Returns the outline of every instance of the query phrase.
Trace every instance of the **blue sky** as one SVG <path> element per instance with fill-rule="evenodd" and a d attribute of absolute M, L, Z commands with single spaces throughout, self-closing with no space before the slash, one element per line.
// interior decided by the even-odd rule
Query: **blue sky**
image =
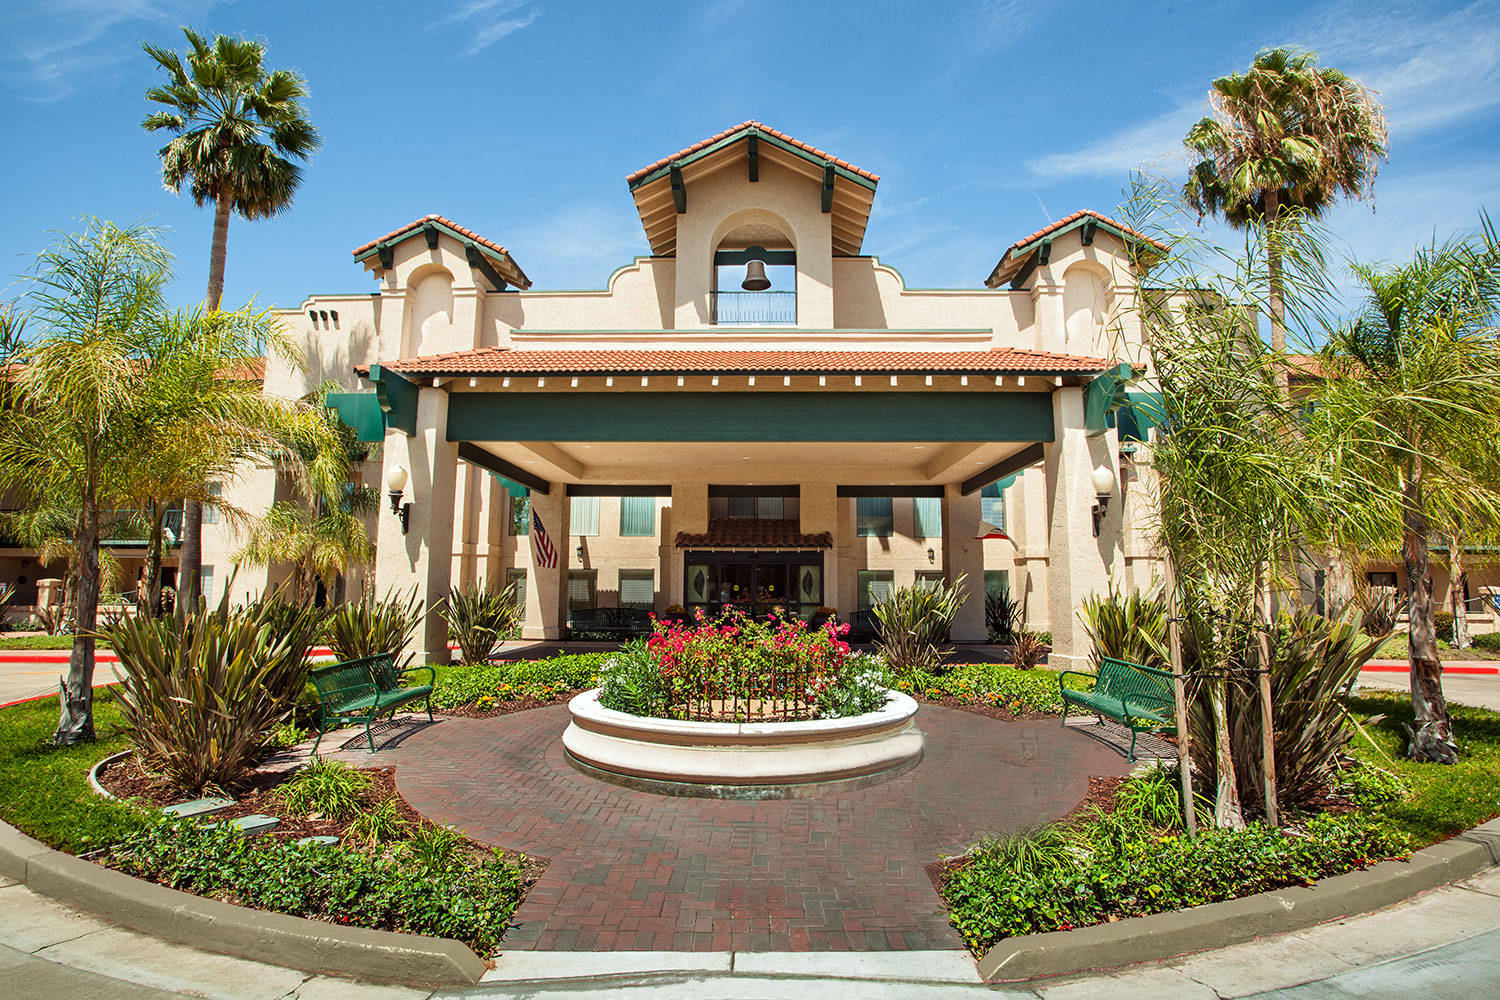
<path fill-rule="evenodd" d="M 1498 4 L 1287 3 L 848 2 L 563 3 L 556 0 L 429 0 L 425 3 L 221 2 L 194 0 L 10 0 L 0 12 L 0 206 L 0 276 L 22 271 L 53 230 L 72 227 L 80 214 L 163 225 L 179 264 L 173 297 L 184 306 L 202 297 L 212 216 L 161 188 L 155 152 L 161 141 L 138 128 L 156 72 L 139 47 L 143 38 L 180 48 L 179 24 L 262 38 L 273 66 L 295 68 L 310 82 L 310 109 L 325 138 L 290 213 L 272 221 L 232 223 L 225 304 L 297 305 L 307 293 L 373 291 L 375 282 L 350 259 L 351 248 L 427 212 L 439 212 L 509 247 L 539 288 L 601 288 L 610 271 L 647 248 L 623 179 L 628 172 L 733 124 L 754 117 L 882 175 L 864 249 L 900 269 L 912 287 L 977 287 L 1008 243 L 1078 207 L 1114 211 L 1131 168 L 1146 164 L 1177 177 L 1184 170 L 1179 138 L 1201 113 L 1211 78 L 1246 67 L 1257 49 L 1282 43 L 1305 47 L 1379 91 L 1391 123 L 1390 161 L 1381 170 L 1374 203 L 1343 204 L 1327 220 L 1350 253 L 1364 260 L 1398 258 L 1419 241 L 1474 225 L 1482 206 L 1500 211 L 1500 11 Z"/>

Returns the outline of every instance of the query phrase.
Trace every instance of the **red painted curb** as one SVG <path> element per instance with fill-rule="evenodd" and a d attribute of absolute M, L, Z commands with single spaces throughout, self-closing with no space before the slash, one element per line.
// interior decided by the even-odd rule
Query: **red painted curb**
<path fill-rule="evenodd" d="M 1495 675 L 1500 674 L 1500 667 L 1457 665 L 1453 666 L 1445 666 L 1443 670 L 1444 674 L 1479 675 Z M 1409 665 L 1404 662 L 1367 663 L 1361 670 L 1364 672 L 1406 673 L 1409 671 Z"/>

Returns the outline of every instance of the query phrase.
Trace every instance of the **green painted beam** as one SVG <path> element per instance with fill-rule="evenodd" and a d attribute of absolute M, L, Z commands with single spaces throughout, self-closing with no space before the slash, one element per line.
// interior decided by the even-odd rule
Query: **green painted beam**
<path fill-rule="evenodd" d="M 680 166 L 675 164 L 670 167 L 670 186 L 676 212 L 681 215 L 687 211 L 687 203 L 685 187 Z"/>
<path fill-rule="evenodd" d="M 374 384 L 379 406 L 384 413 L 387 428 L 396 428 L 410 436 L 416 433 L 418 386 L 400 375 L 377 364 L 371 364 L 369 378 Z"/>
<path fill-rule="evenodd" d="M 1026 468 L 1041 462 L 1045 456 L 1045 449 L 1042 443 L 1037 443 L 988 468 L 963 482 L 961 486 L 962 495 L 970 495 L 997 481 L 1013 475 Z"/>
<path fill-rule="evenodd" d="M 825 167 L 822 190 L 821 211 L 825 214 L 831 213 L 835 186 L 835 166 L 829 162 Z"/>
<path fill-rule="evenodd" d="M 1121 363 L 1091 379 L 1085 390 L 1085 423 L 1089 436 L 1099 436 L 1115 425 L 1114 414 L 1126 400 L 1126 389 L 1134 375 L 1133 369 L 1130 364 Z"/>
<path fill-rule="evenodd" d="M 841 499 L 856 498 L 889 497 L 942 498 L 945 489 L 940 485 L 887 485 L 883 486 L 849 485 L 841 485 L 836 488 L 836 496 Z"/>
<path fill-rule="evenodd" d="M 566 495 L 570 497 L 670 497 L 672 492 L 669 484 L 645 485 L 566 484 Z"/>
<path fill-rule="evenodd" d="M 758 182 L 759 166 L 759 138 L 757 134 L 750 134 L 747 139 L 748 169 L 748 181 L 753 182 Z"/>
<path fill-rule="evenodd" d="M 386 426 L 386 416 L 376 391 L 360 392 L 329 392 L 325 398 L 325 405 L 336 413 L 341 421 L 355 431 L 356 439 L 361 442 L 374 443 L 384 441 Z"/>
<path fill-rule="evenodd" d="M 546 480 L 514 465 L 502 459 L 483 448 L 468 441 L 460 441 L 458 448 L 458 457 L 501 478 L 543 494 L 549 493 L 551 484 Z M 450 434 L 449 441 L 455 440 Z"/>
<path fill-rule="evenodd" d="M 449 441 L 837 441 L 860 442 L 905 441 L 1053 441 L 1052 399 L 1049 393 L 897 392 L 780 392 L 706 392 L 555 393 L 459 392 L 450 395 L 447 433 Z"/>

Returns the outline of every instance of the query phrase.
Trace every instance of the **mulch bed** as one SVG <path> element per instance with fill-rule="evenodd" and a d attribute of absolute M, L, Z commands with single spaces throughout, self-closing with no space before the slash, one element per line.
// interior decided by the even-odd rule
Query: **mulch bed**
<path fill-rule="evenodd" d="M 1029 720 L 1057 718 L 1056 713 L 1038 712 L 1013 712 L 1002 706 L 983 702 L 967 701 L 958 697 L 949 695 L 938 698 L 918 697 L 919 703 L 935 705 L 941 707 L 964 711 L 1003 721 Z"/>
<path fill-rule="evenodd" d="M 474 703 L 443 709 L 434 708 L 434 712 L 446 716 L 481 719 L 498 717 L 523 711 L 560 704 L 564 704 L 579 692 L 572 691 L 559 697 L 546 700 L 528 698 L 500 701 L 489 707 L 480 708 Z"/>

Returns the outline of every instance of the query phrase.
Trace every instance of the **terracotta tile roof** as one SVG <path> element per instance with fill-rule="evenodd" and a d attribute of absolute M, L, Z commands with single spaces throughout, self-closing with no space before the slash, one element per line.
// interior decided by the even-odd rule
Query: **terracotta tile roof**
<path fill-rule="evenodd" d="M 589 350 L 521 351 L 484 348 L 475 350 L 396 360 L 381 365 L 394 372 L 422 376 L 471 376 L 533 374 L 696 374 L 815 373 L 880 374 L 918 373 L 1059 374 L 1100 372 L 1111 366 L 1107 359 L 1004 348 L 999 350 L 949 352 L 881 351 Z"/>
<path fill-rule="evenodd" d="M 378 244 L 392 241 L 419 228 L 429 221 L 438 222 L 481 245 L 500 254 L 509 255 L 509 251 L 504 247 L 438 214 L 429 214 L 388 233 L 353 250 L 351 255 L 358 257 L 375 248 Z"/>
<path fill-rule="evenodd" d="M 831 532 L 801 534 L 799 521 L 795 519 L 766 519 L 727 518 L 710 520 L 707 533 L 677 532 L 674 546 L 681 548 L 831 548 L 833 544 Z"/>
<path fill-rule="evenodd" d="M 686 157 L 737 133 L 753 129 L 800 148 L 816 158 L 827 160 L 874 182 L 879 182 L 879 175 L 872 173 L 755 120 L 748 120 L 682 149 L 647 166 L 633 172 L 626 177 L 627 184 L 633 184 L 639 179 L 675 161 Z"/>
<path fill-rule="evenodd" d="M 242 363 L 226 369 L 224 373 L 227 378 L 232 379 L 252 381 L 264 381 L 266 366 L 265 358 L 249 359 Z"/>
<path fill-rule="evenodd" d="M 1078 210 L 1048 225 L 1015 242 L 1007 249 L 1007 253 L 1021 249 L 1034 242 L 1087 216 L 1091 216 L 1119 230 L 1136 239 L 1151 243 L 1163 250 L 1167 249 L 1166 245 L 1096 211 L 1090 210 Z"/>

